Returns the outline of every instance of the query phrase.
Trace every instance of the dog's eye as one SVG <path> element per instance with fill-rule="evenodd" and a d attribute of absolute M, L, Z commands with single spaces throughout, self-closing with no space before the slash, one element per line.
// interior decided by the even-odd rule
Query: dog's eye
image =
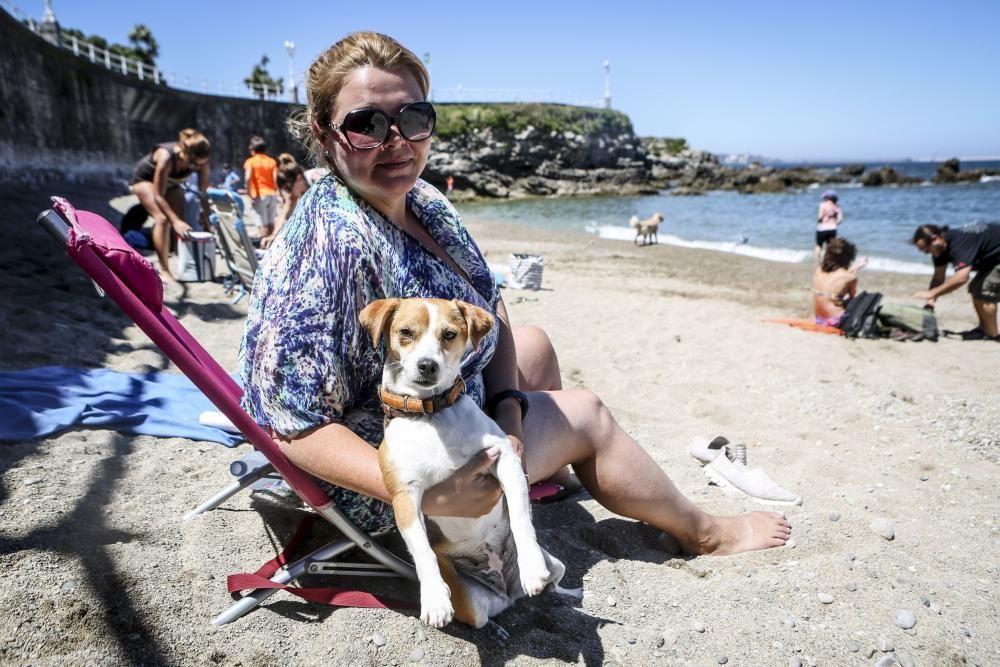
<path fill-rule="evenodd" d="M 398 334 L 401 338 L 406 339 L 411 339 L 413 336 L 413 331 L 408 328 L 402 328 L 398 330 Z"/>
<path fill-rule="evenodd" d="M 448 341 L 453 340 L 457 335 L 455 331 L 451 330 L 447 330 L 442 334 L 442 338 Z"/>

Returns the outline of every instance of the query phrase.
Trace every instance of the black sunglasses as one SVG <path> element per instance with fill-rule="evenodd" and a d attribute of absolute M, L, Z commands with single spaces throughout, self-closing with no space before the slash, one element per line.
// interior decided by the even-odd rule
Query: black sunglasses
<path fill-rule="evenodd" d="M 330 128 L 335 131 L 341 131 L 353 148 L 363 150 L 373 149 L 381 145 L 388 139 L 391 128 L 394 124 L 403 138 L 411 142 L 425 141 L 431 137 L 436 125 L 436 113 L 431 102 L 415 102 L 402 107 L 396 117 L 392 117 L 379 109 L 371 108 L 364 108 L 351 111 L 345 117 L 342 123 L 330 122 Z"/>

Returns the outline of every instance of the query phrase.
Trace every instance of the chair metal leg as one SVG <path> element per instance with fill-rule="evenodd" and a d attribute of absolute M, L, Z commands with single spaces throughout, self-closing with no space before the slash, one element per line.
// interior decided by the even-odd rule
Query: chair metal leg
<path fill-rule="evenodd" d="M 277 572 L 269 580 L 284 585 L 288 585 L 306 573 L 309 565 L 317 561 L 326 561 L 357 546 L 353 541 L 341 539 L 324 546 L 305 557 L 288 565 Z M 255 608 L 265 600 L 280 589 L 256 589 L 239 600 L 212 621 L 213 625 L 223 625 L 236 620 Z"/>
<path fill-rule="evenodd" d="M 184 516 L 184 520 L 189 520 L 196 516 L 213 509 L 217 507 L 234 495 L 246 488 L 250 486 L 261 478 L 273 473 L 275 468 L 269 463 L 266 464 L 247 473 L 204 502 Z"/>

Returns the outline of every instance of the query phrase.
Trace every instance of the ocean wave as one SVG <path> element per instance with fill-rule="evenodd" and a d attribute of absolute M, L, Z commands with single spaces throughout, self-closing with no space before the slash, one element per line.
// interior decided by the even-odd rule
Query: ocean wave
<path fill-rule="evenodd" d="M 992 175 L 983 175 L 980 179 L 979 183 L 1000 182 L 1000 176 Z"/>
<path fill-rule="evenodd" d="M 813 251 L 774 247 L 762 247 L 751 245 L 740 240 L 728 241 L 687 240 L 673 235 L 662 234 L 658 237 L 662 243 L 679 247 L 700 249 L 737 254 L 780 263 L 801 263 L 813 260 Z M 930 264 L 910 262 L 881 257 L 870 257 L 866 270 L 913 274 L 928 274 L 933 273 Z M 634 229 L 624 227 L 605 225 L 606 226 L 590 225 L 585 231 L 606 239 L 633 242 L 635 237 Z"/>

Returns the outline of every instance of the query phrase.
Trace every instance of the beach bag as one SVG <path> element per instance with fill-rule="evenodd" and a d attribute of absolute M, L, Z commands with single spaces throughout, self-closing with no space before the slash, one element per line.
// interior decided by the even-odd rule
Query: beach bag
<path fill-rule="evenodd" d="M 878 319 L 879 325 L 886 330 L 886 334 L 892 337 L 908 340 L 924 340 L 937 341 L 939 334 L 936 317 L 933 311 L 919 306 L 911 305 L 884 304 L 879 308 Z"/>
<path fill-rule="evenodd" d="M 527 254 L 511 254 L 509 258 L 510 287 L 517 289 L 528 289 L 537 290 L 541 288 L 544 261 L 543 256 Z"/>
<path fill-rule="evenodd" d="M 850 300 L 845 307 L 845 313 L 838 326 L 848 338 L 876 338 L 880 336 L 877 318 L 882 297 L 881 293 L 874 293 L 862 292 Z"/>
<path fill-rule="evenodd" d="M 178 253 L 176 277 L 178 281 L 191 282 L 215 281 L 215 263 L 216 247 L 214 235 L 209 232 L 192 231 L 189 239 L 178 239 L 177 249 Z"/>

